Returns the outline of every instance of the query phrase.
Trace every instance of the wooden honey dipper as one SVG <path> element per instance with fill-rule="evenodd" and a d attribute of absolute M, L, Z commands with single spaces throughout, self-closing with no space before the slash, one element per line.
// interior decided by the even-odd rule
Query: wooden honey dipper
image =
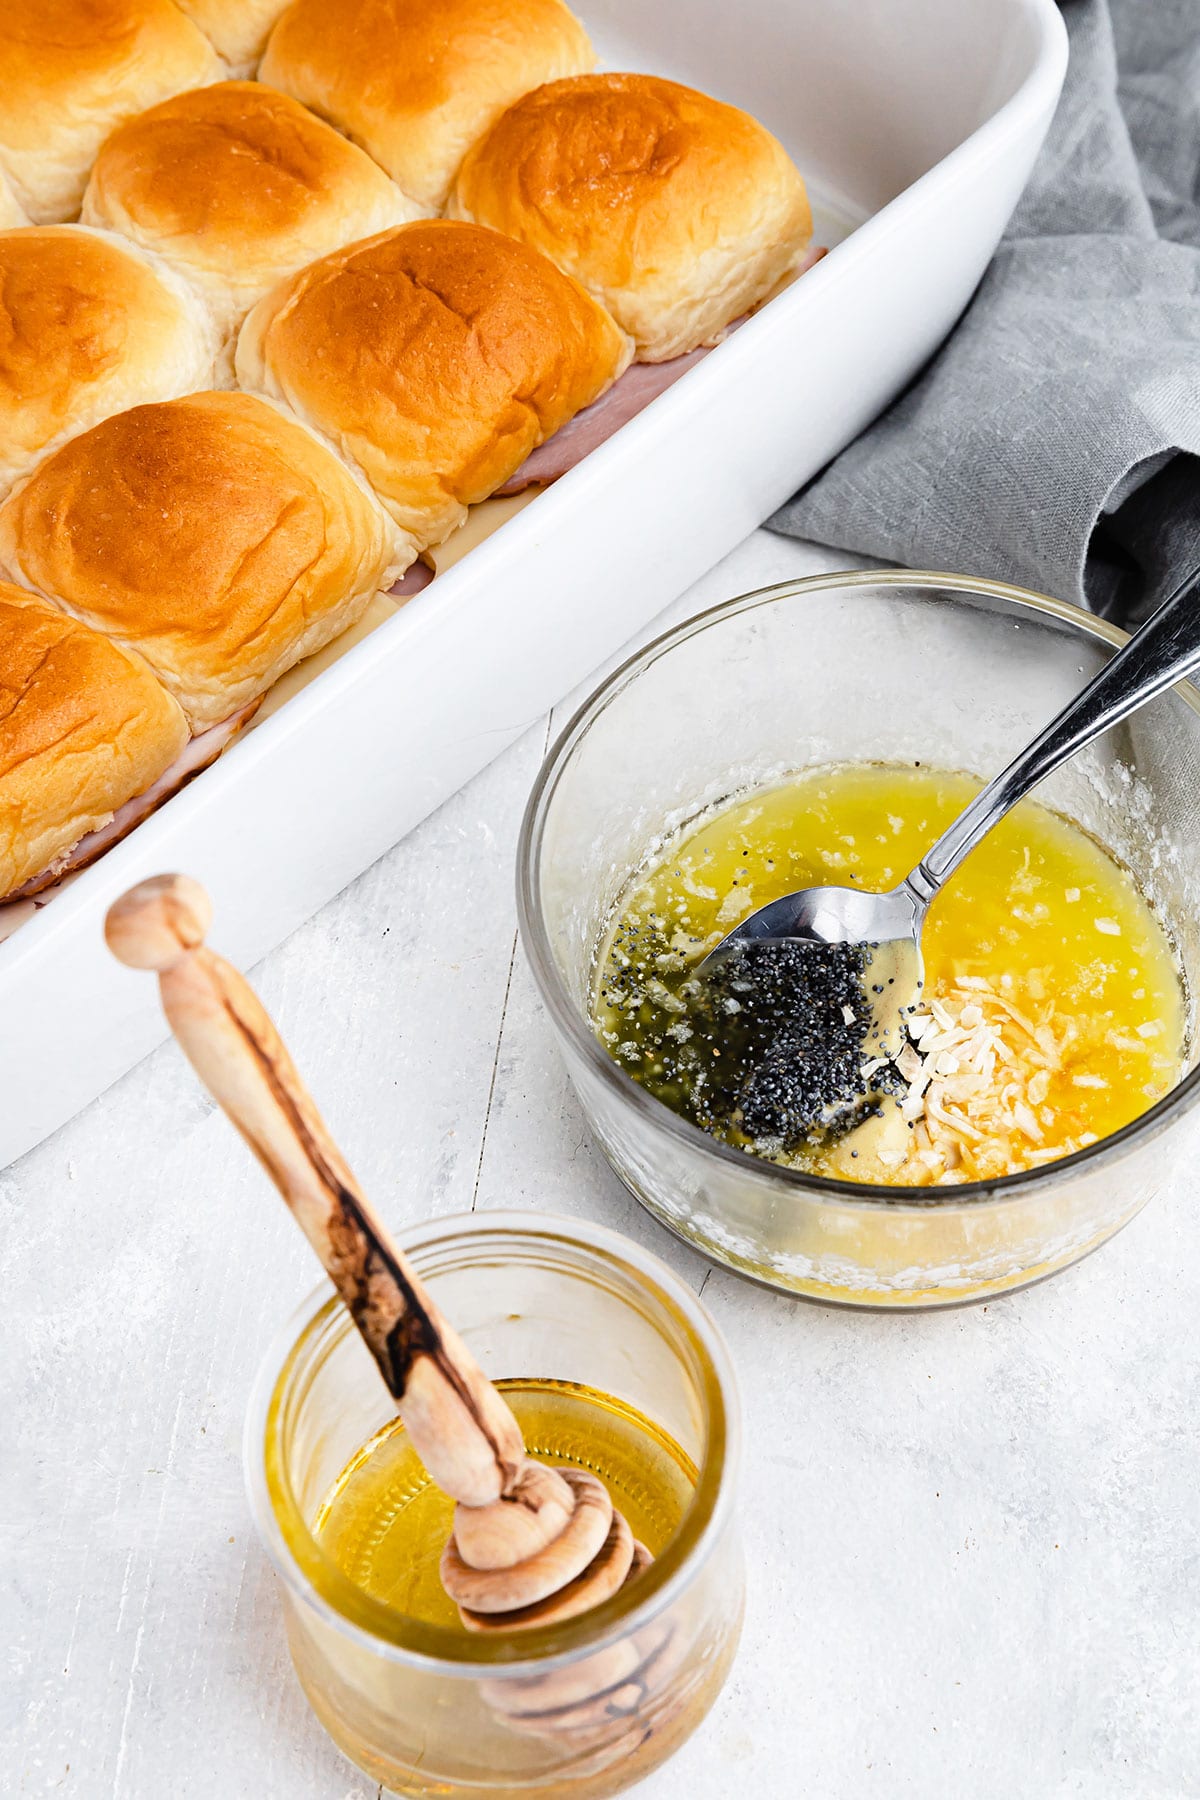
<path fill-rule="evenodd" d="M 608 1598 L 651 1561 L 597 1477 L 579 1469 L 554 1470 L 527 1457 L 519 1423 L 373 1212 L 337 1148 L 271 1020 L 241 973 L 203 944 L 213 911 L 206 890 L 187 876 L 165 875 L 141 882 L 114 903 L 106 918 L 106 940 L 113 954 L 127 966 L 157 971 L 164 1014 L 198 1076 L 263 1164 L 315 1250 L 373 1356 L 429 1476 L 456 1501 L 453 1530 L 440 1564 L 443 1583 L 468 1628 L 479 1631 L 529 1628 L 569 1618 Z M 588 1724 L 596 1710 L 594 1696 L 572 1696 L 561 1724 L 586 1700 Z"/>

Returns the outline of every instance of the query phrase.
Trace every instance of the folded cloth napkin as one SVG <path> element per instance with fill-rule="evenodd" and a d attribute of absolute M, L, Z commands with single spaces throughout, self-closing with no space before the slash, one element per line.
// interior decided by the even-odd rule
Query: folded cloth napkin
<path fill-rule="evenodd" d="M 943 349 L 882 417 L 768 522 L 773 529 L 906 564 L 1005 578 L 1055 594 L 1131 625 L 1145 616 L 1200 560 L 1200 0 L 1061 0 L 1071 42 L 1064 93 L 1034 174 L 972 304 Z"/>

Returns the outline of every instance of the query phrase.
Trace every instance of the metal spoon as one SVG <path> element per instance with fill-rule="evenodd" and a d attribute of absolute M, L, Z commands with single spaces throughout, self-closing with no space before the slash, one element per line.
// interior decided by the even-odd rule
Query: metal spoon
<path fill-rule="evenodd" d="M 931 901 L 981 838 L 1041 781 L 1088 744 L 1200 666 L 1200 573 L 1197 569 L 1176 588 L 1148 620 L 1016 758 L 982 789 L 899 885 L 883 895 L 833 885 L 796 891 L 756 910 L 716 945 L 698 967 L 701 974 L 742 945 L 799 941 L 871 946 L 872 962 L 868 972 L 875 1022 L 874 1042 L 893 1055 L 905 1041 L 904 1017 L 922 983 L 921 931 Z"/>

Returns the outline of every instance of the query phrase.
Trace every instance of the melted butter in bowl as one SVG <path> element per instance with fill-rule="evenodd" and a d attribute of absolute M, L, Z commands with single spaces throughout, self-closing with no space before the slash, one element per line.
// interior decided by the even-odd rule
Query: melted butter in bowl
<path fill-rule="evenodd" d="M 1160 1099 L 1185 1072 L 1185 1005 L 1178 965 L 1164 929 L 1130 874 L 1079 827 L 1034 802 L 1021 803 L 971 854 L 932 906 L 924 930 L 925 986 L 910 1021 L 911 1044 L 886 1070 L 865 1052 L 865 1085 L 879 1088 L 865 1109 L 799 1110 L 792 1121 L 752 1103 L 759 1056 L 771 1030 L 772 1079 L 783 1092 L 789 1052 L 799 1056 L 804 1034 L 779 1037 L 779 1011 L 765 1013 L 758 1038 L 747 1026 L 745 994 L 712 994 L 695 976 L 695 965 L 719 938 L 757 907 L 792 890 L 831 882 L 882 892 L 896 884 L 979 788 L 974 778 L 916 766 L 846 766 L 817 770 L 726 805 L 692 826 L 626 892 L 599 961 L 594 1020 L 601 1043 L 628 1074 L 675 1111 L 723 1141 L 777 1163 L 872 1184 L 945 1185 L 996 1178 L 1060 1159 L 1120 1129 Z M 832 1035 L 848 999 L 841 995 L 828 1015 Z"/>

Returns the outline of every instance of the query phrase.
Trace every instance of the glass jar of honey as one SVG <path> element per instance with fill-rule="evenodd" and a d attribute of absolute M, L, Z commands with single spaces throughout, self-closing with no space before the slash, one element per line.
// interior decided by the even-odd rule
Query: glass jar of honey
<path fill-rule="evenodd" d="M 597 1473 L 654 1560 L 606 1602 L 575 1618 L 529 1630 L 474 1633 L 462 1626 L 437 1577 L 453 1507 L 426 1476 L 349 1315 L 325 1287 L 301 1308 L 265 1359 L 248 1412 L 245 1451 L 249 1495 L 259 1533 L 280 1577 L 292 1662 L 314 1712 L 346 1756 L 387 1789 L 404 1795 L 615 1795 L 652 1771 L 688 1737 L 710 1708 L 732 1661 L 741 1626 L 743 1579 L 735 1513 L 738 1407 L 726 1352 L 693 1293 L 656 1258 L 590 1222 L 492 1212 L 433 1221 L 400 1238 L 423 1280 L 517 1415 L 531 1456 Z"/>

